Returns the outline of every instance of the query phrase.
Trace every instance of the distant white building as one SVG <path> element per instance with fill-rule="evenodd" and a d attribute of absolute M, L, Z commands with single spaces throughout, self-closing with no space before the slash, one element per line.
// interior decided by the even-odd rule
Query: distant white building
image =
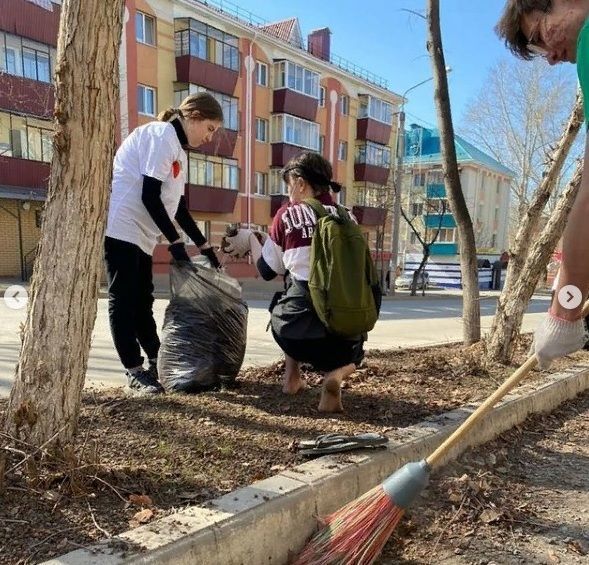
<path fill-rule="evenodd" d="M 406 134 L 404 163 L 405 167 L 403 191 L 405 207 L 410 217 L 415 217 L 415 222 L 426 236 L 426 240 L 430 240 L 441 222 L 441 233 L 431 249 L 432 256 L 457 256 L 459 252 L 456 223 L 447 199 L 443 175 L 439 133 L 437 129 L 429 129 L 413 124 Z M 492 157 L 472 145 L 459 136 L 455 136 L 455 144 L 463 191 L 474 227 L 477 251 L 481 255 L 499 254 L 508 247 L 508 224 L 510 201 L 510 187 L 514 173 Z M 401 249 L 408 253 L 421 253 L 421 246 L 407 223 L 403 222 L 401 229 Z M 435 212 L 444 210 L 443 203 L 447 204 L 443 216 Z"/>

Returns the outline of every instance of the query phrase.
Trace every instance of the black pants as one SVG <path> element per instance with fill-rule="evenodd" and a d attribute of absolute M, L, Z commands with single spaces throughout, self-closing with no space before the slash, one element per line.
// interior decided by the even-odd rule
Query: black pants
<path fill-rule="evenodd" d="M 109 316 L 111 331 L 115 347 L 123 366 L 128 369 L 142 365 L 144 360 L 141 354 L 140 346 L 149 360 L 157 358 L 160 345 L 153 313 L 153 292 L 152 257 L 141 250 L 137 245 L 112 238 L 105 237 L 105 256 L 108 278 Z"/>

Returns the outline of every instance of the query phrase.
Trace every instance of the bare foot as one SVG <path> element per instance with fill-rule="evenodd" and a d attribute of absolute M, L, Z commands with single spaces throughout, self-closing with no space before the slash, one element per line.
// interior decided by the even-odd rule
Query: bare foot
<path fill-rule="evenodd" d="M 323 386 L 318 411 L 329 413 L 343 412 L 343 406 L 341 400 L 341 385 L 344 379 L 351 375 L 355 369 L 355 364 L 350 364 L 337 369 L 326 374 L 323 382 Z"/>
<path fill-rule="evenodd" d="M 298 392 L 307 388 L 306 382 L 302 378 L 300 370 L 300 363 L 287 355 L 285 355 L 285 374 L 283 378 L 283 386 L 282 391 L 287 394 L 292 395 L 297 394 Z"/>

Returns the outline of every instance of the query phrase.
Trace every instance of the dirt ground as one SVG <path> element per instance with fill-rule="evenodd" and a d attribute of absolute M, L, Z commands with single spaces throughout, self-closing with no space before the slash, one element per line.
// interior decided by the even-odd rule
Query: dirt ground
<path fill-rule="evenodd" d="M 522 427 L 511 430 L 483 447 L 470 450 L 435 477 L 421 499 L 401 524 L 397 533 L 384 550 L 378 565 L 407 564 L 481 565 L 558 564 L 589 563 L 589 391 L 549 415 L 530 418 Z"/>
<path fill-rule="evenodd" d="M 170 395 L 154 398 L 126 398 L 120 389 L 85 393 L 77 443 L 71 453 L 64 453 L 59 461 L 34 463 L 32 458 L 22 461 L 31 450 L 24 444 L 9 453 L 4 484 L 0 496 L 0 563 L 35 563 L 92 543 L 192 504 L 198 504 L 302 462 L 303 458 L 292 449 L 295 441 L 327 433 L 386 432 L 416 423 L 428 417 L 486 397 L 514 368 L 490 367 L 483 364 L 480 346 L 469 348 L 454 345 L 428 349 L 373 352 L 349 381 L 344 392 L 344 415 L 326 416 L 317 411 L 321 375 L 305 373 L 311 388 L 292 398 L 281 394 L 281 365 L 242 371 L 236 389 L 190 396 Z M 589 360 L 587 353 L 580 352 L 554 365 L 554 370 Z M 421 563 L 416 544 L 405 546 L 402 557 L 409 563 Z M 526 468 L 503 466 L 503 476 L 497 465 L 497 484 L 509 474 Z M 528 345 L 523 339 L 514 362 L 523 362 Z M 419 516 L 430 519 L 424 531 L 434 535 L 436 523 L 427 512 Z M 455 524 L 461 524 L 471 502 L 465 502 Z M 402 527 L 419 530 L 416 515 Z M 465 486 L 439 483 L 443 492 Z M 446 540 L 456 526 L 452 524 L 442 538 Z M 8 438 L 0 436 L 0 447 L 8 444 Z M 495 528 L 504 516 L 485 527 Z M 530 379 L 542 378 L 542 373 L 534 372 Z M 500 495 L 489 488 L 491 500 Z M 472 469 L 472 479 L 477 480 L 477 470 Z M 1 401 L 0 419 L 6 403 Z"/>

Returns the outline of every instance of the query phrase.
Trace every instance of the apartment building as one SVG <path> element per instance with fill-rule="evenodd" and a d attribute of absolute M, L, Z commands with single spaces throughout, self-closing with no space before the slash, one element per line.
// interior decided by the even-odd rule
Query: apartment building
<path fill-rule="evenodd" d="M 429 243 L 437 230 L 441 228 L 437 239 L 431 248 L 432 259 L 451 263 L 459 253 L 456 223 L 447 198 L 442 169 L 442 159 L 439 131 L 412 124 L 406 133 L 405 142 L 403 193 L 405 210 L 422 236 Z M 459 136 L 454 137 L 462 187 L 473 225 L 478 253 L 482 255 L 499 254 L 508 247 L 510 188 L 514 173 L 495 159 Z M 401 250 L 414 256 L 422 254 L 422 247 L 413 231 L 405 221 L 401 226 Z"/>
<path fill-rule="evenodd" d="M 279 22 L 266 22 L 229 2 L 189 0 L 127 0 L 120 56 L 120 140 L 139 125 L 154 119 L 159 111 L 179 103 L 186 94 L 202 90 L 210 91 L 222 103 L 226 123 L 211 142 L 190 153 L 186 195 L 189 209 L 212 244 L 219 244 L 226 225 L 234 222 L 267 230 L 275 213 L 286 200 L 286 190 L 279 171 L 290 158 L 306 148 L 320 152 L 333 163 L 335 179 L 347 187 L 340 195 L 340 202 L 352 208 L 373 250 L 378 237 L 384 238 L 384 249 L 390 251 L 390 221 L 383 235 L 384 210 L 376 205 L 372 194 L 386 186 L 396 144 L 395 114 L 401 101 L 384 80 L 330 52 L 331 31 L 326 27 L 311 32 L 305 40 L 296 17 Z M 51 110 L 53 102 L 52 82 L 60 3 L 49 0 L 3 0 L 0 15 L 0 242 L 0 276 L 26 276 L 34 254 L 51 160 Z M 169 259 L 164 241 L 154 255 L 155 271 L 165 272 Z M 253 266 L 245 262 L 229 265 L 234 276 L 255 276 Z"/>

